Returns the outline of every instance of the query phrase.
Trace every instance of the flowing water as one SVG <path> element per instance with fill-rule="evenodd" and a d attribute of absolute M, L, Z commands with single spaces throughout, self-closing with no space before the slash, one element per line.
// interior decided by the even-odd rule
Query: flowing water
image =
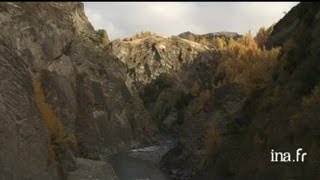
<path fill-rule="evenodd" d="M 128 151 L 119 153 L 112 155 L 108 158 L 116 173 L 120 180 L 169 180 L 166 175 L 166 174 L 161 171 L 159 167 L 159 163 L 163 155 L 172 148 L 176 145 L 174 140 L 165 140 L 157 145 L 146 147 L 139 149 L 135 149 Z"/>

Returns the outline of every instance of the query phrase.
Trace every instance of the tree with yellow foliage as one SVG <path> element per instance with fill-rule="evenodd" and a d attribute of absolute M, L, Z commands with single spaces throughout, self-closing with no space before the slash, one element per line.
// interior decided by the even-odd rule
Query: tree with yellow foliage
<path fill-rule="evenodd" d="M 70 134 L 67 136 L 63 125 L 58 116 L 53 110 L 51 106 L 46 102 L 46 98 L 39 78 L 41 78 L 34 75 L 33 76 L 33 86 L 36 104 L 39 111 L 40 116 L 50 135 L 50 140 L 48 146 L 48 164 L 50 164 L 55 161 L 62 149 L 63 152 L 63 147 L 67 144 L 71 147 L 76 147 L 77 145 L 77 140 L 74 134 Z"/>
<path fill-rule="evenodd" d="M 201 40 L 200 38 L 199 43 L 205 45 L 209 45 L 209 42 L 207 38 L 205 37 L 201 37 Z"/>
<path fill-rule="evenodd" d="M 195 42 L 196 40 L 194 36 L 195 35 L 189 34 L 187 37 L 188 40 L 193 41 Z"/>
<path fill-rule="evenodd" d="M 255 38 L 256 41 L 259 47 L 261 48 L 265 47 L 265 45 L 273 30 L 275 24 L 273 24 L 273 25 L 266 29 L 265 27 L 261 27 L 258 32 Z"/>
<path fill-rule="evenodd" d="M 226 43 L 224 39 L 219 37 L 218 37 L 214 39 L 213 44 L 215 48 L 219 49 L 223 49 L 226 45 Z"/>
<path fill-rule="evenodd" d="M 228 44 L 226 48 L 226 53 L 223 57 L 223 61 L 219 66 L 217 72 L 216 77 L 222 77 L 218 74 L 224 74 L 224 79 L 220 80 L 221 82 L 226 83 L 230 83 L 234 82 L 242 85 L 248 93 L 264 87 L 272 81 L 272 75 L 275 68 L 273 67 L 277 65 L 277 61 L 280 50 L 279 48 L 274 48 L 270 50 L 263 49 L 259 48 L 256 42 L 250 32 L 244 36 L 236 40 L 231 39 Z"/>

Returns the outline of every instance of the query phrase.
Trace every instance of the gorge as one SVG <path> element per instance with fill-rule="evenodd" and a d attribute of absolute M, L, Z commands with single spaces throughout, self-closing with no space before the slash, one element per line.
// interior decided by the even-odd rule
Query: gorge
<path fill-rule="evenodd" d="M 84 3 L 72 2 L 0 2 L 0 11 L 0 180 L 119 180 L 198 180 L 215 179 L 219 180 L 266 179 L 278 180 L 295 179 L 319 179 L 320 145 L 319 111 L 320 105 L 320 35 L 320 3 L 299 3 L 272 27 L 261 29 L 255 37 L 249 33 L 244 35 L 233 32 L 219 32 L 200 35 L 187 31 L 176 36 L 166 37 L 147 32 L 123 39 L 109 41 L 108 35 L 94 29 L 84 12 Z M 270 149 L 293 152 L 300 147 L 309 152 L 305 162 L 296 164 L 271 163 L 270 158 Z"/>

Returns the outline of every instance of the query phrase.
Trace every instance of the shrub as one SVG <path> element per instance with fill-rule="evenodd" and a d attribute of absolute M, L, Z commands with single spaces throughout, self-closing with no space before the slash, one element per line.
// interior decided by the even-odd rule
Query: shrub
<path fill-rule="evenodd" d="M 152 36 L 154 36 L 157 34 L 153 33 L 149 32 L 151 31 L 143 31 L 135 35 L 130 38 L 131 42 L 133 40 L 140 39 Z"/>
<path fill-rule="evenodd" d="M 34 90 L 36 103 L 39 110 L 41 119 L 44 121 L 51 135 L 54 135 L 56 139 L 63 139 L 65 135 L 65 131 L 63 126 L 61 122 L 55 113 L 56 112 L 53 112 L 50 106 L 45 100 L 45 96 L 42 89 L 41 84 L 38 80 L 34 80 L 33 83 Z"/>
<path fill-rule="evenodd" d="M 192 84 L 191 91 L 192 96 L 198 96 L 201 91 L 201 89 L 199 83 L 196 81 Z"/>
<path fill-rule="evenodd" d="M 146 106 L 150 105 L 151 103 L 155 102 L 162 90 L 172 87 L 172 86 L 174 83 L 174 77 L 171 76 L 167 74 L 163 74 L 162 72 L 157 78 L 153 80 L 148 84 L 143 87 L 139 93 L 139 94 L 143 101 Z"/>
<path fill-rule="evenodd" d="M 203 36 L 203 38 L 202 36 L 199 40 L 199 43 L 207 46 L 209 45 L 209 42 L 207 38 Z"/>
<path fill-rule="evenodd" d="M 50 138 L 50 140 L 48 146 L 48 164 L 51 164 L 57 158 L 59 154 L 64 152 L 66 145 L 73 147 L 77 146 L 77 140 L 74 134 L 70 134 L 69 136 L 65 138 L 66 133 L 63 125 L 58 117 L 47 102 L 46 101 L 44 93 L 40 82 L 37 78 L 33 78 L 33 85 L 36 103 L 38 109 L 40 114 L 40 117 L 46 126 L 49 132 Z"/>
<path fill-rule="evenodd" d="M 99 43 L 103 45 L 105 45 L 109 43 L 110 41 L 108 37 L 108 35 L 106 31 L 107 30 L 101 29 L 100 28 L 97 32 L 98 37 L 99 39 Z"/>
<path fill-rule="evenodd" d="M 223 38 L 218 37 L 213 40 L 213 45 L 216 49 L 220 50 L 224 48 L 226 45 L 226 40 L 225 42 L 224 38 Z"/>

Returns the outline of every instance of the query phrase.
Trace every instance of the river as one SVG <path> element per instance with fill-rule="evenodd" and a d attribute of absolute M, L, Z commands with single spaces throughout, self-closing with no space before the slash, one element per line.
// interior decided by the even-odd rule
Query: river
<path fill-rule="evenodd" d="M 167 139 L 162 141 L 157 145 L 142 148 L 138 149 L 134 149 L 124 152 L 117 153 L 109 157 L 108 160 L 113 167 L 116 173 L 120 180 L 170 180 L 165 173 L 161 171 L 159 167 L 159 163 L 163 155 L 172 148 L 173 148 L 176 143 L 175 140 Z"/>

